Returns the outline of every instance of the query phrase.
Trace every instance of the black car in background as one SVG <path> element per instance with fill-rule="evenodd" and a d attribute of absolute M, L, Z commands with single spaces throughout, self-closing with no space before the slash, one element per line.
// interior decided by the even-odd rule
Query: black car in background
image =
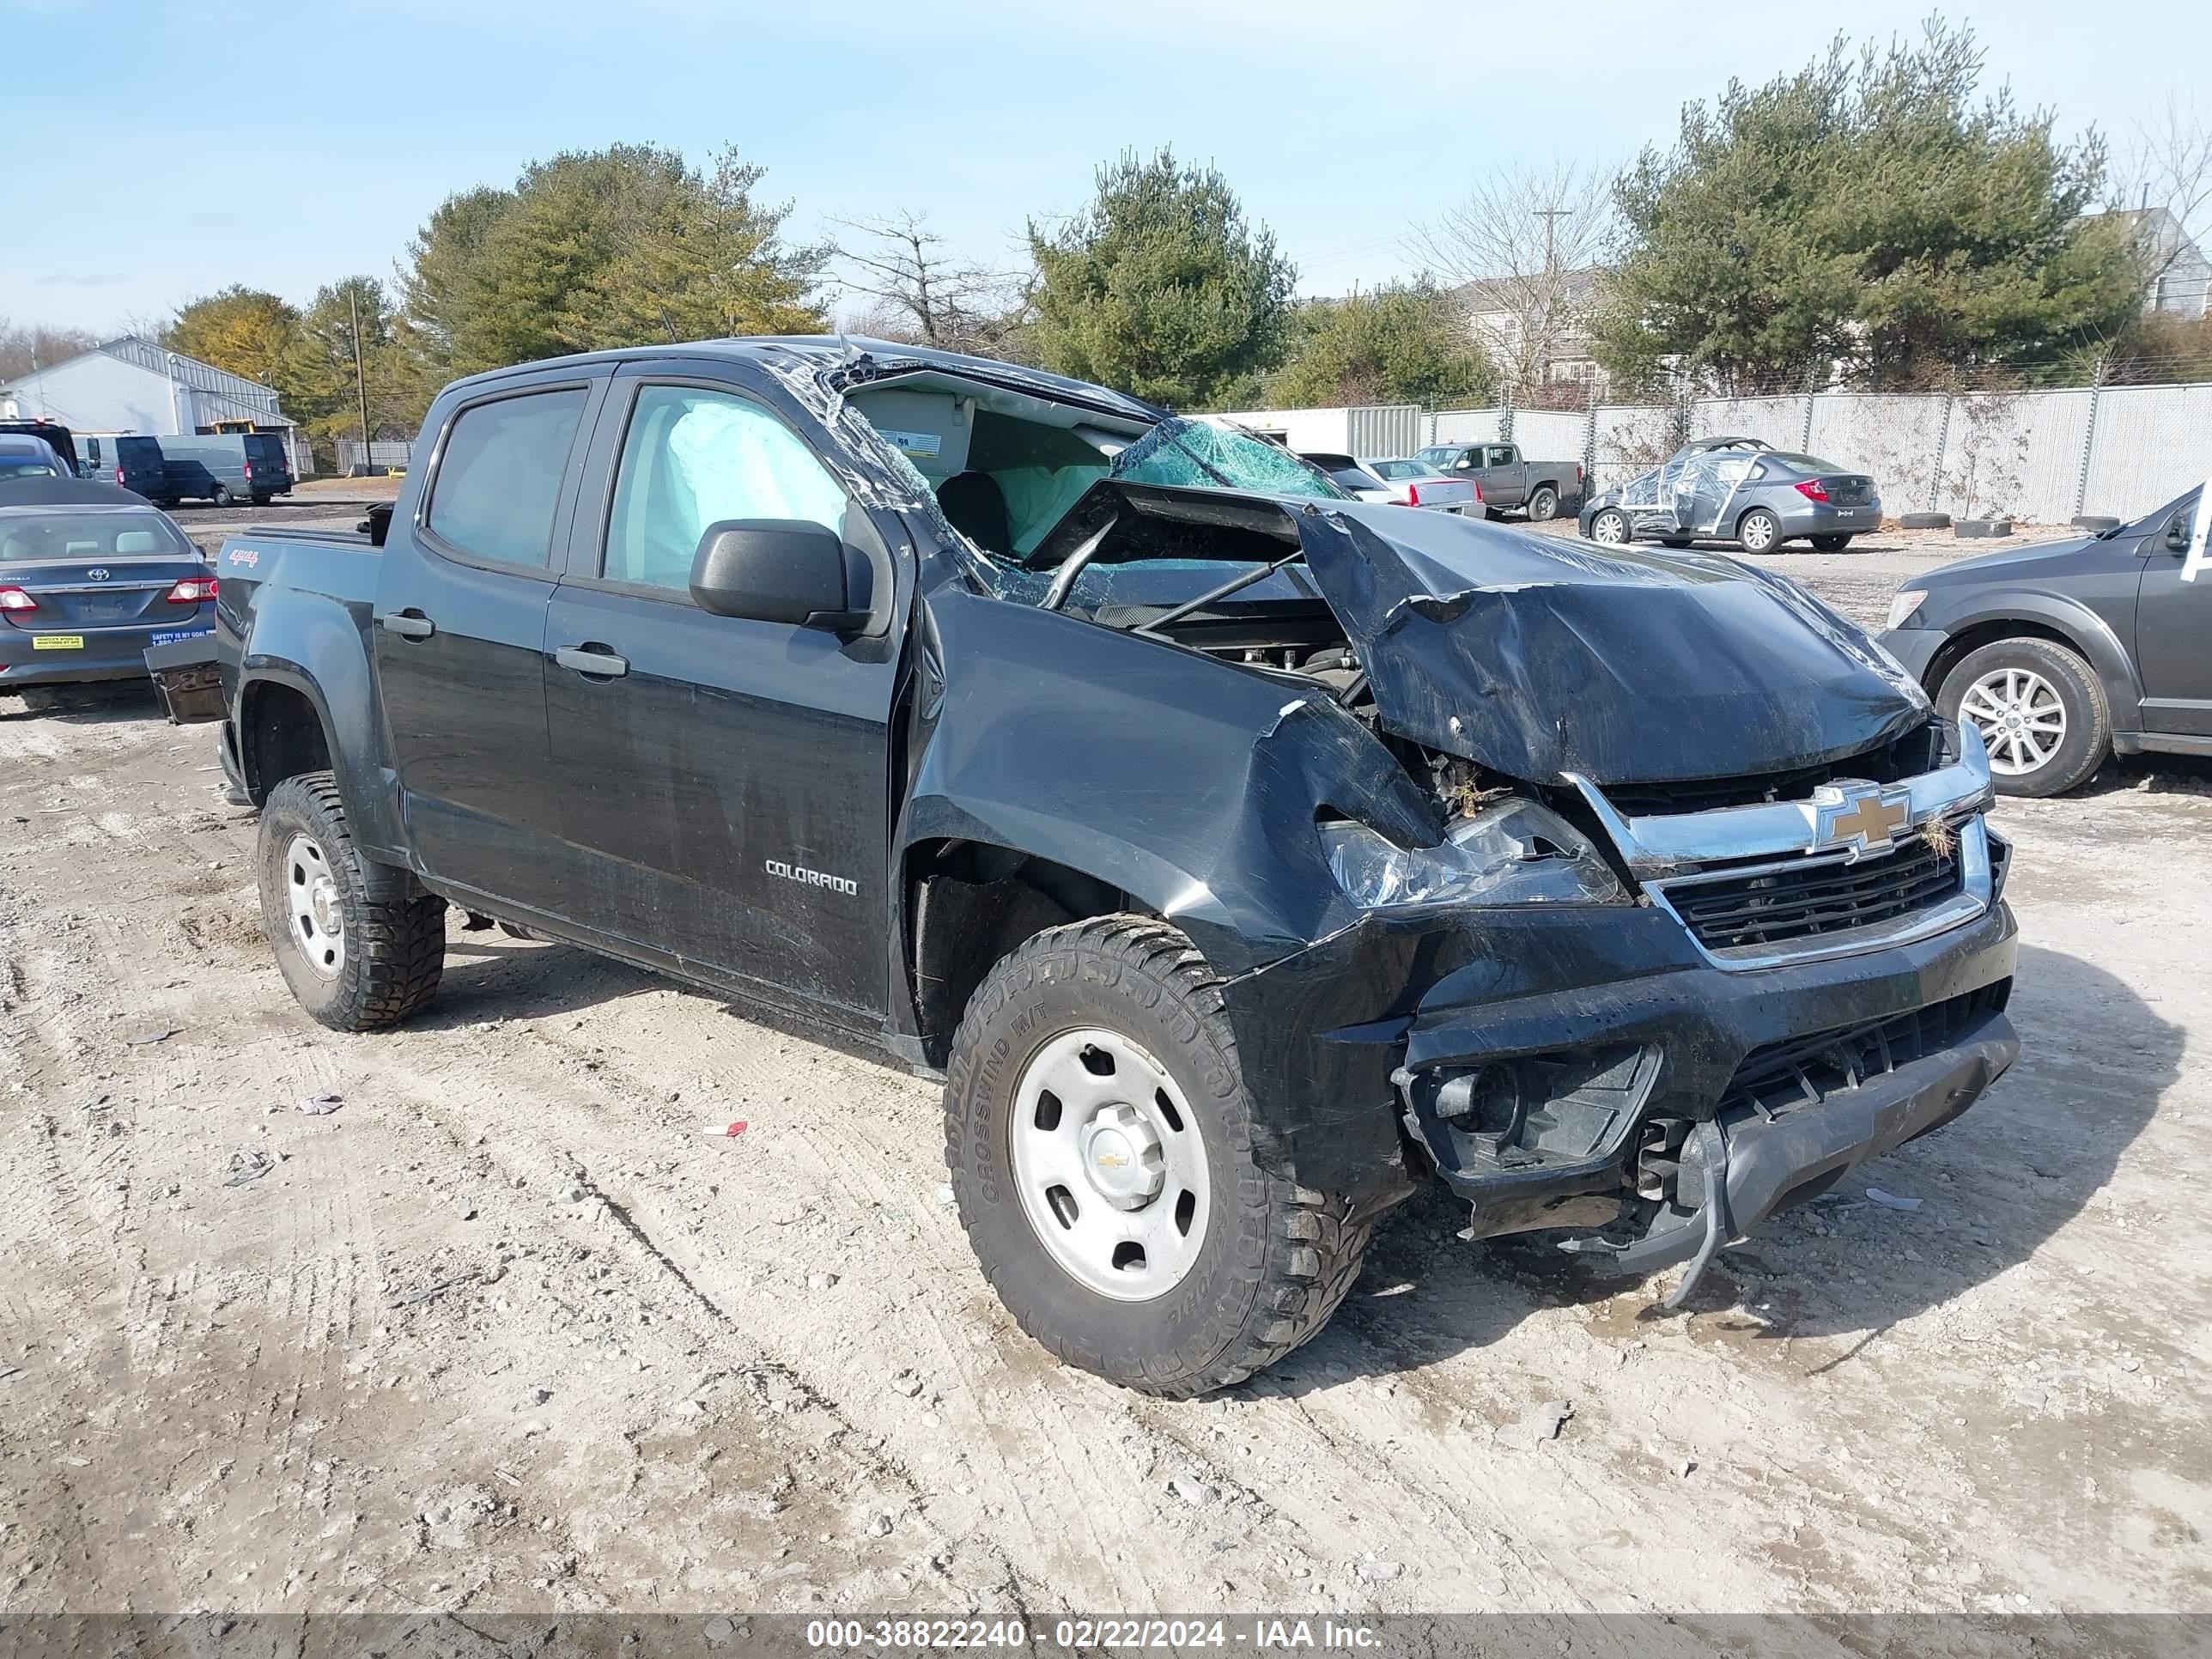
<path fill-rule="evenodd" d="M 1972 721 L 1982 731 L 1998 792 L 2035 798 L 2063 793 L 2089 778 L 2108 753 L 2168 752 L 2212 755 L 2212 569 L 2203 569 L 2202 486 L 2137 520 L 2095 535 L 1964 560 L 1911 580 L 1896 596 L 1881 642 L 1932 693 L 1943 715 Z"/>

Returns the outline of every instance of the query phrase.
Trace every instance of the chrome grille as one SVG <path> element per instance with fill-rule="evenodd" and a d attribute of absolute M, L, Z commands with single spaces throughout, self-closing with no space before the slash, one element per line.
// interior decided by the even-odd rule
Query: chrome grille
<path fill-rule="evenodd" d="M 1887 922 L 1917 913 L 1960 892 L 1961 874 L 1955 834 L 1942 848 L 1917 835 L 1887 855 L 1857 860 L 1807 858 L 1786 866 L 1744 874 L 1717 873 L 1669 884 L 1668 896 L 1675 911 L 1703 945 L 1717 951 L 1796 941 Z"/>
<path fill-rule="evenodd" d="M 1887 948 L 1932 937 L 1983 917 L 1996 899 L 1991 859 L 2003 851 L 1981 817 L 1992 798 L 1986 750 L 1976 729 L 1944 727 L 1954 745 L 1947 762 L 1888 783 L 1840 779 L 1816 784 L 1809 798 L 1625 816 L 1604 790 L 1577 774 L 1565 774 L 1648 897 L 1682 923 L 1699 951 L 1717 968 L 1747 971 Z M 1871 846 L 1860 834 L 1844 837 L 1844 805 L 1878 799 L 1891 816 Z"/>

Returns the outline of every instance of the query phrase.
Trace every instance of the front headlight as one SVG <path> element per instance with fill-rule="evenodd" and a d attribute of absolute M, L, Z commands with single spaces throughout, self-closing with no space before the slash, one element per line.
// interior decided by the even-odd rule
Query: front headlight
<path fill-rule="evenodd" d="M 1901 627 L 1927 597 L 1924 590 L 1905 589 L 1893 598 L 1884 631 L 1893 630 Z"/>
<path fill-rule="evenodd" d="M 1346 896 L 1363 909 L 1437 905 L 1498 906 L 1526 903 L 1598 903 L 1619 902 L 1626 896 L 1612 871 L 1581 833 L 1555 814 L 1532 802 L 1513 799 L 1456 823 L 1441 845 L 1428 848 L 1404 849 L 1362 823 L 1335 821 L 1317 825 L 1332 871 Z"/>

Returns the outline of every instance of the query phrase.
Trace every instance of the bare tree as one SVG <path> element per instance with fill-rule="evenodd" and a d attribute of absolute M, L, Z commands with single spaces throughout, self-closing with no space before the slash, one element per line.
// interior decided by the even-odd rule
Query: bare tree
<path fill-rule="evenodd" d="M 927 228 L 927 215 L 903 210 L 881 216 L 832 221 L 854 235 L 833 243 L 833 257 L 845 269 L 847 287 L 875 301 L 865 313 L 865 322 L 875 331 L 952 350 L 988 352 L 1002 343 L 1019 306 L 1019 288 L 1013 274 L 954 258 L 945 236 Z"/>
<path fill-rule="evenodd" d="M 1577 343 L 1595 289 L 1596 267 L 1612 248 L 1616 225 L 1610 173 L 1601 167 L 1562 161 L 1485 173 L 1463 201 L 1433 221 L 1416 225 L 1407 241 L 1413 253 L 1460 293 L 1474 339 L 1525 400 L 1549 381 L 1551 363 Z"/>
<path fill-rule="evenodd" d="M 2137 239 L 2146 265 L 2147 287 L 2155 295 L 2171 281 L 2187 282 L 2200 308 L 2206 303 L 2206 273 L 2191 253 L 2212 238 L 2212 117 L 2191 96 L 2170 89 L 2162 107 L 2150 118 L 2136 122 L 2137 144 L 2128 152 L 2131 162 L 2119 176 L 2127 205 L 2140 209 L 2162 209 L 2170 216 L 2171 226 L 2149 227 Z"/>
<path fill-rule="evenodd" d="M 93 336 L 82 330 L 32 324 L 16 324 L 0 317 L 0 384 L 4 384 L 88 349 L 95 343 Z"/>

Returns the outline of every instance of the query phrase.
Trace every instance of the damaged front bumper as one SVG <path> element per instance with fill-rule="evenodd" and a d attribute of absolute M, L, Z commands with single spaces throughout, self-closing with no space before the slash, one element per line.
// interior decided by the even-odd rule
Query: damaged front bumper
<path fill-rule="evenodd" d="M 1561 1228 L 1642 1231 L 1639 1237 L 1600 1243 L 1626 1272 L 1649 1272 L 1733 1242 L 1778 1208 L 1815 1196 L 1850 1169 L 1962 1113 L 2011 1062 L 2019 1045 L 2003 1012 L 2015 961 L 2015 926 L 2001 901 L 1972 924 L 1875 951 L 1747 973 L 1714 966 L 1672 915 L 1658 907 L 1484 912 L 1415 922 L 1376 917 L 1224 988 L 1254 1097 L 1275 1103 L 1259 1150 L 1265 1160 L 1308 1187 L 1343 1195 L 1356 1212 L 1384 1208 L 1429 1167 L 1471 1206 L 1475 1236 Z"/>
<path fill-rule="evenodd" d="M 1367 912 L 1358 924 L 1224 988 L 1254 1096 L 1276 1105 L 1257 1138 L 1261 1158 L 1306 1188 L 1341 1194 L 1355 1211 L 1380 1209 L 1430 1169 L 1472 1206 L 1473 1236 L 1554 1229 L 1599 1230 L 1568 1246 L 1600 1252 L 1629 1273 L 1694 1261 L 1680 1297 L 1714 1255 L 1778 1209 L 1819 1194 L 1853 1169 L 1963 1112 L 2012 1061 L 2019 1046 L 2004 1013 L 2015 958 L 2015 926 L 2002 899 L 2008 848 L 1982 819 L 1989 779 L 1978 740 L 1961 734 L 1948 764 L 1897 783 L 1824 786 L 1808 800 L 1628 818 L 1588 787 L 1591 807 L 1644 890 L 1644 902 Z M 1895 830 L 1856 852 L 1838 838 L 1877 808 Z"/>

